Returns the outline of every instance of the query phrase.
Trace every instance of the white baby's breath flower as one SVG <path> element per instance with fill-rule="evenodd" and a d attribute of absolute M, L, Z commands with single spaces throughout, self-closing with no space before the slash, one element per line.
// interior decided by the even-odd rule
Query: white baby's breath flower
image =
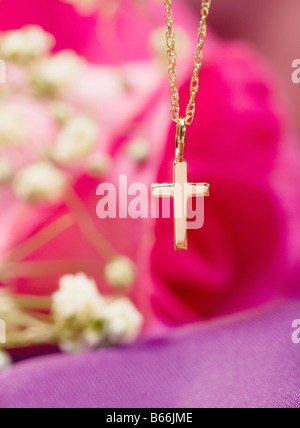
<path fill-rule="evenodd" d="M 93 12 L 97 4 L 98 0 L 61 0 L 64 2 L 73 5 L 78 11 L 84 15 L 88 15 Z"/>
<path fill-rule="evenodd" d="M 0 56 L 3 60 L 21 63 L 26 63 L 32 60 L 35 60 L 43 56 L 53 47 L 55 40 L 53 36 L 45 31 L 39 26 L 28 26 L 18 30 L 6 31 L 0 38 Z"/>
<path fill-rule="evenodd" d="M 44 93 L 49 94 L 66 90 L 72 86 L 78 77 L 80 72 L 82 61 L 73 51 L 63 51 L 55 55 L 42 61 L 36 68 L 33 78 L 32 83 L 35 88 Z"/>
<path fill-rule="evenodd" d="M 130 300 L 126 298 L 118 298 L 114 299 L 102 296 L 98 290 L 95 281 L 84 274 L 78 274 L 76 275 L 67 275 L 61 278 L 59 285 L 59 289 L 53 296 L 52 312 L 56 331 L 60 341 L 60 346 L 63 351 L 68 352 L 79 352 L 83 350 L 97 348 L 103 346 L 123 344 L 128 344 L 133 342 L 137 338 L 141 331 L 143 323 L 143 317 Z"/>
<path fill-rule="evenodd" d="M 52 310 L 54 318 L 57 322 L 62 322 L 75 319 L 74 320 L 79 323 L 88 325 L 92 321 L 99 318 L 99 316 L 105 303 L 105 300 L 98 291 L 97 286 L 94 280 L 89 278 L 84 273 L 80 273 L 76 275 L 67 275 L 61 278 L 59 284 L 59 289 L 53 296 L 53 303 Z"/>
<path fill-rule="evenodd" d="M 10 366 L 12 362 L 11 358 L 8 353 L 0 349 L 0 371 L 1 371 L 5 369 L 9 366 Z"/>
<path fill-rule="evenodd" d="M 104 272 L 104 276 L 107 283 L 113 287 L 119 289 L 126 289 L 133 285 L 136 279 L 137 270 L 135 265 L 132 260 L 126 257 L 122 256 L 118 256 L 106 265 Z"/>
<path fill-rule="evenodd" d="M 4 159 L 0 159 L 0 185 L 5 184 L 9 182 L 13 175 L 13 170 L 12 166 L 8 161 Z"/>
<path fill-rule="evenodd" d="M 68 120 L 70 119 L 72 112 L 72 110 L 71 105 L 61 101 L 56 101 L 51 104 L 50 109 L 51 113 L 56 121 L 62 124 L 63 124 Z"/>
<path fill-rule="evenodd" d="M 144 139 L 136 139 L 129 144 L 127 150 L 129 156 L 134 162 L 138 163 L 142 163 L 146 160 L 149 155 L 150 151 L 150 145 L 148 140 Z"/>
<path fill-rule="evenodd" d="M 60 327 L 62 339 L 60 340 L 59 345 L 60 349 L 64 352 L 71 353 L 79 353 L 86 350 L 95 349 L 100 347 L 107 343 L 103 331 L 103 327 L 99 328 L 91 327 L 88 326 L 87 320 L 85 320 L 86 325 L 82 324 L 80 325 L 73 320 L 69 320 L 69 324 L 59 324 L 56 326 Z"/>
<path fill-rule="evenodd" d="M 68 121 L 58 137 L 58 139 L 53 151 L 53 157 L 56 162 L 63 164 L 80 160 L 83 157 L 89 154 L 97 143 L 98 135 L 98 128 L 96 123 L 91 118 L 84 116 L 79 116 Z"/>
<path fill-rule="evenodd" d="M 44 202 L 55 203 L 62 197 L 66 187 L 66 178 L 63 172 L 48 162 L 42 162 L 33 164 L 25 168 L 18 173 L 14 181 L 14 189 L 16 193 L 20 198 L 33 202 Z"/>
<path fill-rule="evenodd" d="M 108 341 L 111 344 L 128 344 L 134 342 L 140 334 L 143 324 L 143 318 L 141 314 L 129 299 L 125 298 L 113 299 L 106 307 L 104 314 L 104 331 Z"/>
<path fill-rule="evenodd" d="M 99 347 L 105 342 L 105 337 L 104 333 L 103 328 L 99 329 L 91 328 L 87 328 L 83 333 L 81 337 L 81 342 L 85 349 L 86 348 L 91 349 Z"/>
<path fill-rule="evenodd" d="M 98 178 L 100 178 L 104 176 L 108 173 L 112 166 L 112 159 L 109 155 L 105 154 L 97 154 L 95 153 L 90 156 L 87 160 L 87 172 L 92 176 Z"/>
<path fill-rule="evenodd" d="M 82 352 L 84 349 L 80 341 L 69 339 L 68 340 L 64 340 L 60 341 L 59 346 L 60 350 L 65 353 L 74 354 L 76 354 Z"/>
<path fill-rule="evenodd" d="M 27 138 L 28 134 L 28 130 L 24 119 L 19 112 L 16 111 L 13 107 L 9 106 L 5 106 L 1 105 L 0 108 L 0 147 L 10 147 L 18 145 Z"/>

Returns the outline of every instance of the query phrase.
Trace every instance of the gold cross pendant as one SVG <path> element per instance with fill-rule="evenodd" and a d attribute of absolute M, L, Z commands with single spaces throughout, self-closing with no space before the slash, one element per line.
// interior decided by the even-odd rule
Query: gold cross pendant
<path fill-rule="evenodd" d="M 188 227 L 187 223 L 188 219 L 187 214 L 187 209 L 188 199 L 192 197 L 200 197 L 209 196 L 209 184 L 203 183 L 200 184 L 188 183 L 187 164 L 184 160 L 184 156 L 186 132 L 186 121 L 182 118 L 177 128 L 176 141 L 176 159 L 174 165 L 174 182 L 171 184 L 156 184 L 152 185 L 152 196 L 155 198 L 174 198 L 175 237 L 175 251 L 186 251 L 188 247 L 187 233 Z"/>

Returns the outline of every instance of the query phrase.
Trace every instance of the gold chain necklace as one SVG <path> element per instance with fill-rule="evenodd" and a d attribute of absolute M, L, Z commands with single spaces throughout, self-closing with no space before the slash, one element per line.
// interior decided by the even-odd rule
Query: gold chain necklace
<path fill-rule="evenodd" d="M 200 25 L 198 32 L 198 44 L 196 52 L 194 56 L 194 72 L 191 80 L 190 93 L 190 99 L 186 111 L 185 117 L 180 117 L 179 92 L 177 85 L 178 81 L 178 77 L 176 65 L 176 37 L 173 28 L 174 20 L 174 16 L 172 8 L 172 0 L 164 0 L 165 10 L 165 19 L 167 27 L 167 48 L 169 63 L 169 78 L 171 90 L 171 110 L 170 114 L 171 120 L 177 124 L 176 139 L 176 156 L 174 166 L 174 182 L 171 184 L 156 184 L 152 185 L 152 196 L 156 198 L 169 197 L 174 199 L 175 235 L 175 250 L 180 251 L 188 250 L 187 235 L 187 229 L 199 229 L 203 226 L 204 218 L 204 210 L 202 209 L 200 214 L 201 218 L 199 222 L 196 218 L 197 228 L 193 222 L 188 221 L 187 208 L 188 199 L 191 197 L 203 196 L 209 196 L 209 185 L 205 183 L 197 184 L 188 182 L 187 164 L 184 158 L 186 134 L 186 126 L 192 124 L 194 120 L 196 104 L 196 98 L 199 88 L 199 72 L 202 66 L 203 60 L 203 50 L 207 32 L 207 20 L 210 10 L 212 0 L 202 0 Z"/>
<path fill-rule="evenodd" d="M 169 76 L 171 91 L 171 98 L 172 106 L 170 115 L 172 120 L 179 125 L 180 119 L 179 92 L 177 86 L 178 77 L 176 65 L 175 33 L 173 29 L 174 19 L 174 15 L 172 9 L 172 0 L 164 0 L 165 8 L 165 19 L 167 26 L 167 48 L 169 63 Z M 191 80 L 190 99 L 186 111 L 185 121 L 187 125 L 191 125 L 194 119 L 196 103 L 195 102 L 199 87 L 199 72 L 202 66 L 203 60 L 203 50 L 207 32 L 207 20 L 210 10 L 212 0 L 203 0 L 201 10 L 201 19 L 198 34 L 198 44 L 194 59 L 194 72 Z"/>

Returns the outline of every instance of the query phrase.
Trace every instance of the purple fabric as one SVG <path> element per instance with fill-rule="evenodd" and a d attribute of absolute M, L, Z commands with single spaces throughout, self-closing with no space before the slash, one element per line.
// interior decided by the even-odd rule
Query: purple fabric
<path fill-rule="evenodd" d="M 152 340 L 129 348 L 100 351 L 78 356 L 61 355 L 37 359 L 16 365 L 13 369 L 0 377 L 0 403 L 3 408 L 36 407 L 56 408 L 65 407 L 107 407 L 111 408 L 120 407 L 165 407 L 169 408 L 178 407 L 300 407 L 300 345 L 292 344 L 292 321 L 300 318 L 300 302 L 283 304 L 224 319 L 177 330 L 167 338 Z"/>

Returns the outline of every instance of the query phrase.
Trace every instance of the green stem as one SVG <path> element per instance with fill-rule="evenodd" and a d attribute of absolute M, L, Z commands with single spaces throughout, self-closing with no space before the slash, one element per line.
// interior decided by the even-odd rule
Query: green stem
<path fill-rule="evenodd" d="M 2 315 L 3 320 L 6 322 L 7 330 L 10 331 L 10 327 L 17 326 L 24 328 L 29 328 L 34 326 L 37 327 L 45 326 L 49 326 L 50 324 L 45 322 L 38 319 L 34 316 L 32 316 L 24 312 L 18 311 L 17 311 L 8 316 L 4 316 Z"/>
<path fill-rule="evenodd" d="M 27 261 L 16 263 L 12 263 L 2 267 L 2 270 L 0 274 L 0 279 L 4 282 L 11 279 L 20 278 L 32 278 L 36 277 L 59 276 L 67 274 L 74 274 L 82 271 L 88 275 L 99 275 L 99 263 L 94 261 L 74 260 L 50 260 L 46 261 Z"/>
<path fill-rule="evenodd" d="M 37 296 L 25 295 L 13 295 L 13 298 L 17 305 L 23 309 L 34 310 L 45 310 L 47 311 L 51 309 L 51 306 L 52 302 L 50 297 Z"/>
<path fill-rule="evenodd" d="M 69 228 L 74 224 L 74 220 L 70 214 L 67 214 L 48 226 L 45 227 L 27 240 L 11 250 L 9 252 L 4 258 L 9 262 L 13 261 L 13 262 L 21 260 L 26 258 L 43 246 L 58 236 L 63 232 Z"/>
<path fill-rule="evenodd" d="M 71 186 L 67 192 L 66 191 L 65 201 L 69 209 L 72 213 L 82 232 L 88 240 L 97 250 L 105 260 L 110 261 L 116 257 L 117 253 L 109 242 L 98 230 L 94 224 L 85 206 L 74 190 Z"/>
<path fill-rule="evenodd" d="M 7 333 L 7 342 L 4 346 L 5 350 L 20 348 L 37 345 L 48 344 L 46 345 L 56 344 L 56 341 L 54 337 L 53 329 L 48 329 L 48 332 L 45 331 L 45 334 L 38 336 L 34 337 L 30 334 L 29 336 L 25 329 L 25 331 L 11 331 Z"/>
<path fill-rule="evenodd" d="M 53 320 L 52 315 L 48 314 L 33 312 L 34 313 L 29 313 L 33 316 L 40 321 L 47 324 L 53 324 Z M 49 311 L 51 308 L 50 306 Z"/>

